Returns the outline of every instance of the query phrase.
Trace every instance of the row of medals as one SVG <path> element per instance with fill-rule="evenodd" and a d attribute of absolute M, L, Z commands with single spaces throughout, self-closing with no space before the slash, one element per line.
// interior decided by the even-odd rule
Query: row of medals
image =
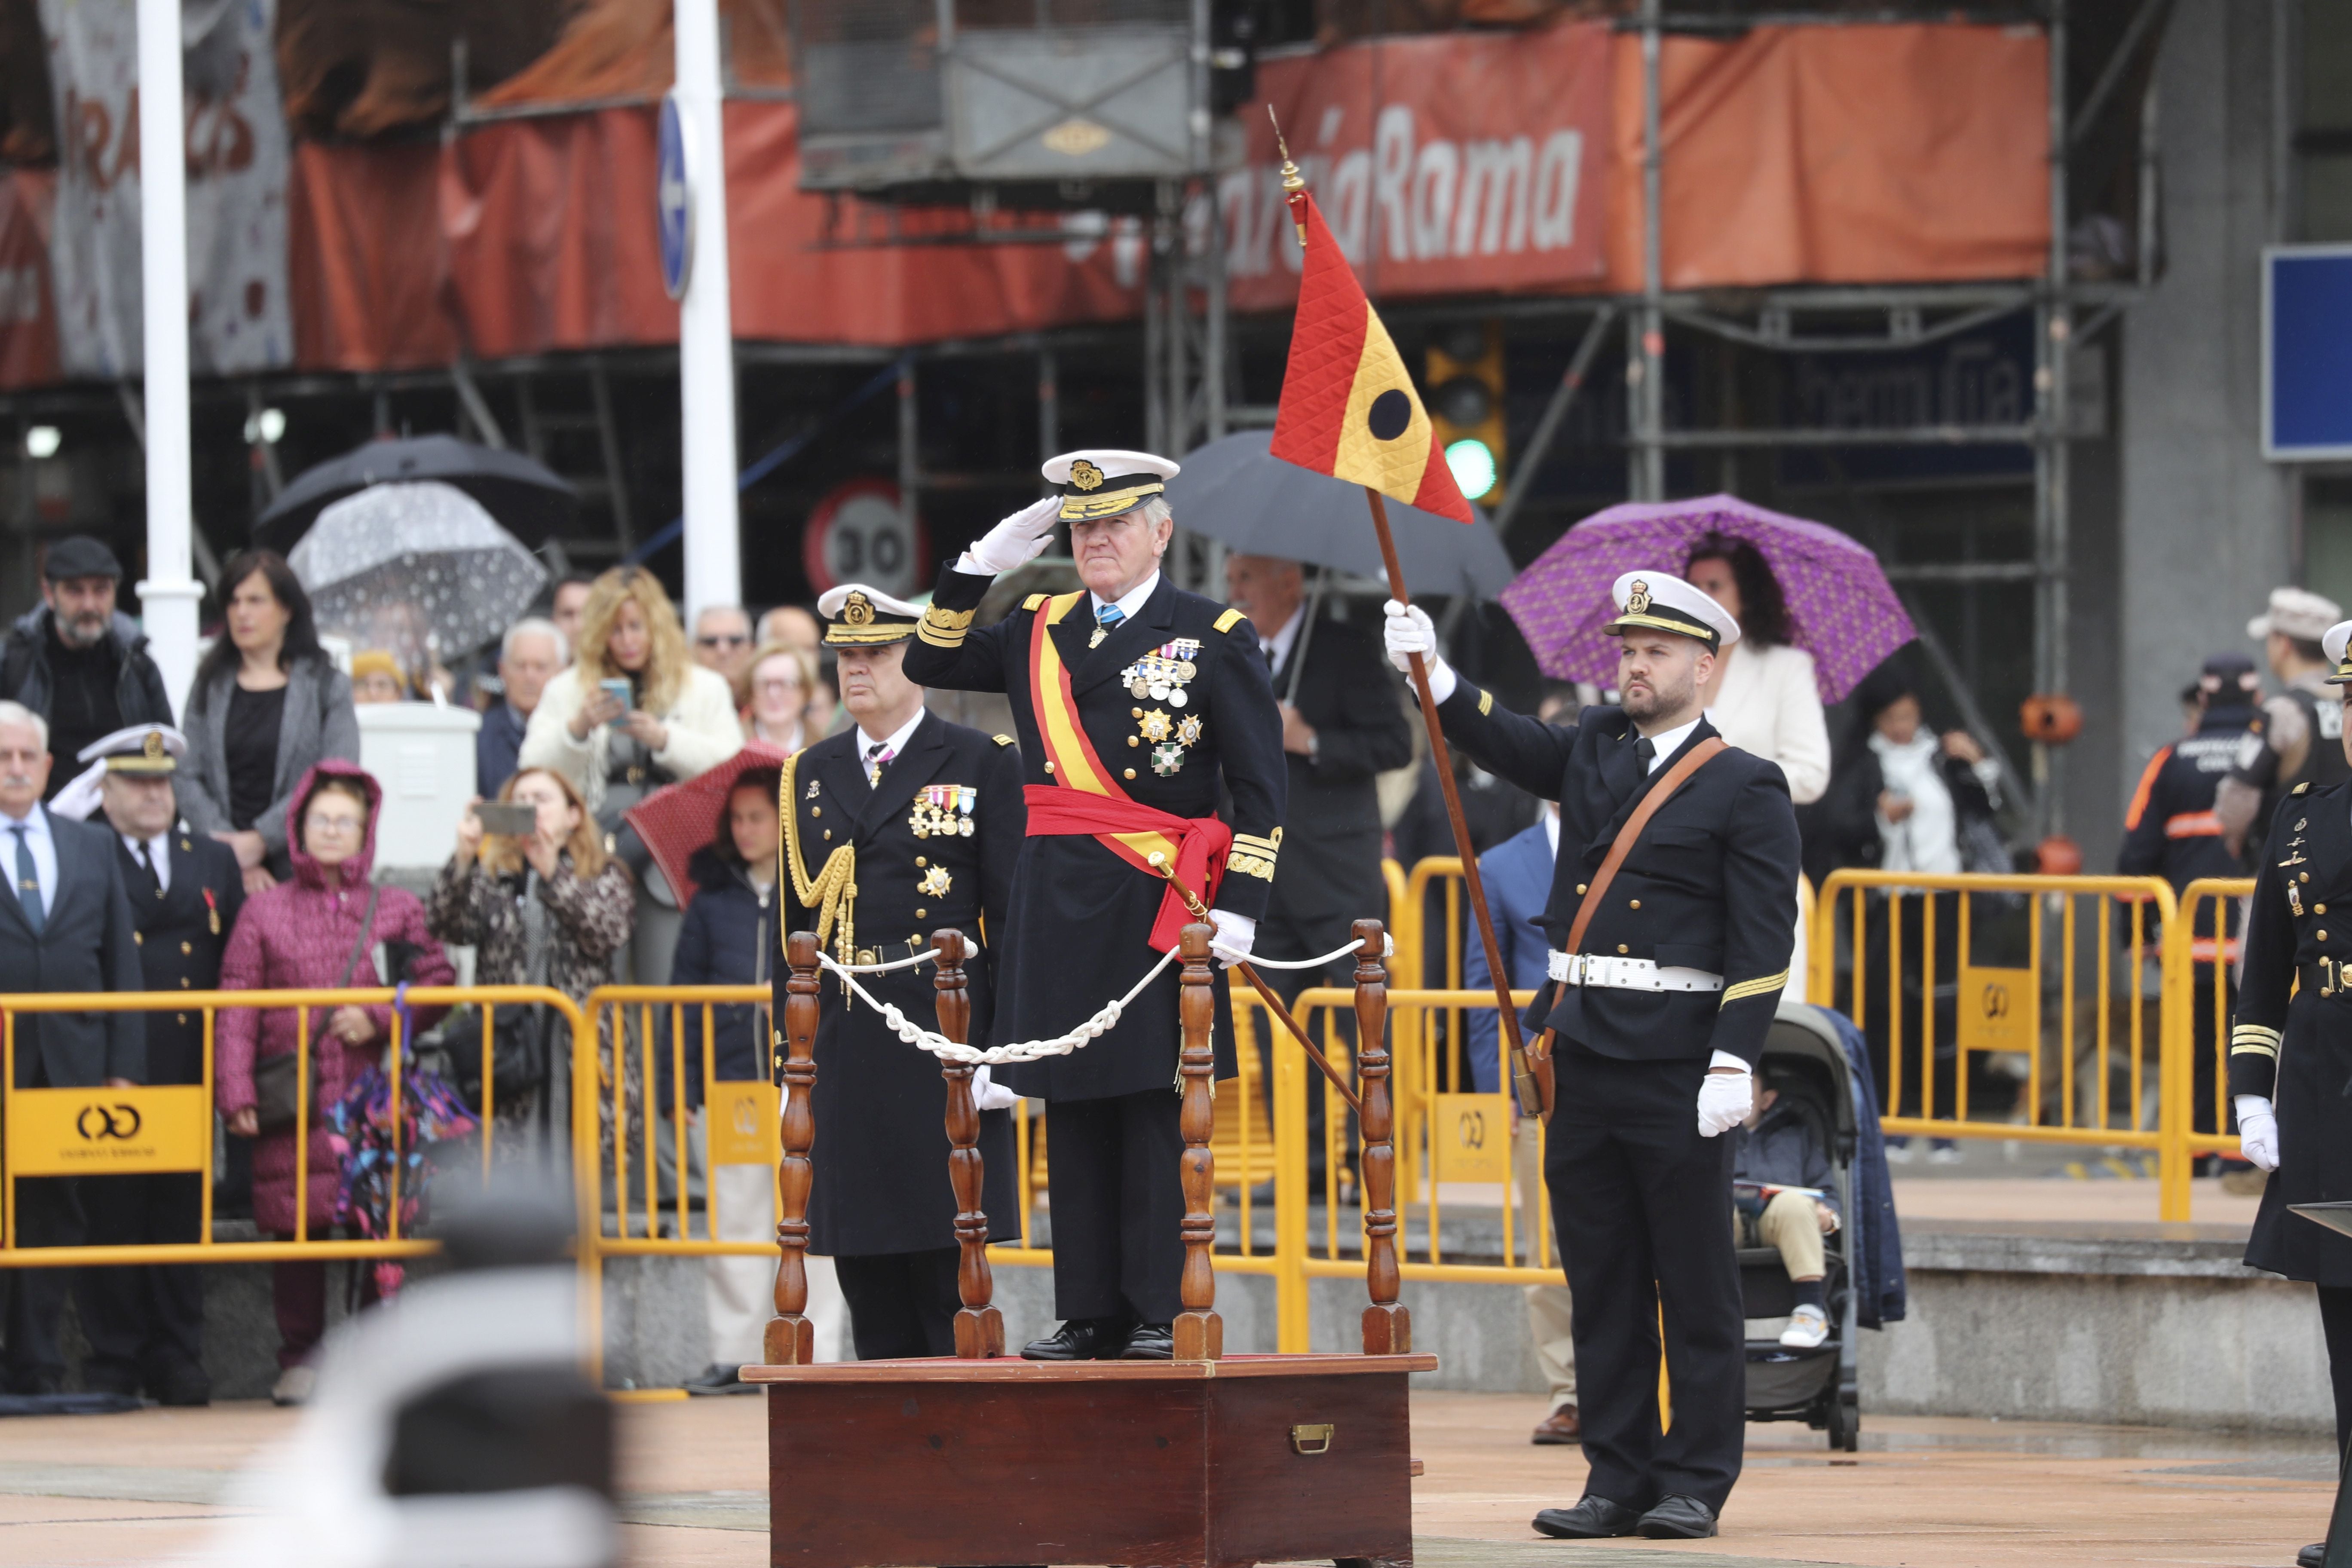
<path fill-rule="evenodd" d="M 976 805 L 976 786 L 951 784 L 924 785 L 913 802 L 909 823 L 914 837 L 926 838 L 932 837 L 971 837 L 975 830 L 971 815 Z"/>
<path fill-rule="evenodd" d="M 1132 698 L 1160 702 L 1181 710 L 1190 700 L 1185 686 L 1198 676 L 1196 659 L 1202 645 L 1198 638 L 1176 638 L 1141 658 L 1121 672 Z M 1203 730 L 1201 717 L 1189 713 L 1178 719 L 1163 709 L 1131 709 L 1142 742 L 1151 744 L 1151 765 L 1156 775 L 1170 776 L 1180 772 L 1185 762 L 1187 748 L 1199 742 Z"/>

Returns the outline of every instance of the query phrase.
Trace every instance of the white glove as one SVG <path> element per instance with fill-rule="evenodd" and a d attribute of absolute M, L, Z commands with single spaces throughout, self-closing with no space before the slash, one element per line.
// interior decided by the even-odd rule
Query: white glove
<path fill-rule="evenodd" d="M 1422 654 L 1428 673 L 1433 699 L 1441 704 L 1454 693 L 1457 677 L 1438 653 L 1434 626 L 1424 611 L 1392 599 L 1386 602 L 1384 638 L 1389 658 L 1399 670 L 1410 674 L 1412 653 Z"/>
<path fill-rule="evenodd" d="M 989 1066 L 982 1064 L 975 1069 L 971 1083 L 976 1107 L 981 1111 L 1006 1110 L 1018 1104 L 1022 1097 L 1008 1088 L 996 1084 L 992 1080 Z"/>
<path fill-rule="evenodd" d="M 957 570 L 973 574 L 995 575 L 1014 570 L 1043 552 L 1053 538 L 1061 501 L 1059 496 L 1045 498 L 1003 519 L 959 557 Z"/>
<path fill-rule="evenodd" d="M 1236 963 L 1249 955 L 1253 949 L 1256 923 L 1255 920 L 1223 909 L 1213 909 L 1209 915 L 1215 929 L 1213 941 L 1234 952 L 1231 954 L 1216 952 L 1221 966 L 1229 969 Z"/>
<path fill-rule="evenodd" d="M 1745 1121 L 1753 1108 L 1752 1072 L 1711 1069 L 1703 1078 L 1696 1102 L 1697 1130 L 1703 1138 L 1715 1138 Z"/>
<path fill-rule="evenodd" d="M 2235 1098 L 2234 1103 L 2241 1131 L 2241 1152 L 2254 1165 L 2266 1172 L 2277 1171 L 2280 1161 L 2280 1148 L 2276 1122 L 2272 1101 L 2262 1096 L 2242 1095 Z"/>

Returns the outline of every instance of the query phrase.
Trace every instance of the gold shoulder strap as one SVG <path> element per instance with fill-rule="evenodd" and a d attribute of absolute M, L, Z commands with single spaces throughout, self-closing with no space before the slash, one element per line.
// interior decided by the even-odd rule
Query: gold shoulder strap
<path fill-rule="evenodd" d="M 782 836 L 780 860 L 798 901 L 817 912 L 816 936 L 822 947 L 837 921 L 840 928 L 835 956 L 843 963 L 855 963 L 854 905 L 856 896 L 854 844 L 845 843 L 833 850 L 814 880 L 804 873 L 794 805 L 796 770 L 804 750 L 788 755 L 780 774 L 779 805 Z M 780 942 L 783 940 L 780 921 Z"/>

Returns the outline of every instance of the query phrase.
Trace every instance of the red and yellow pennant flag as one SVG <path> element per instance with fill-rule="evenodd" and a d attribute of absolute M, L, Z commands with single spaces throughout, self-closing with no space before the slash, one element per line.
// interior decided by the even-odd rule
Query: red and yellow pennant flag
<path fill-rule="evenodd" d="M 1299 190 L 1289 198 L 1305 237 L 1305 260 L 1286 375 L 1270 449 L 1273 455 L 1307 468 L 1367 487 L 1414 507 L 1471 524 L 1475 515 L 1458 488 L 1402 359 L 1308 193 Z"/>

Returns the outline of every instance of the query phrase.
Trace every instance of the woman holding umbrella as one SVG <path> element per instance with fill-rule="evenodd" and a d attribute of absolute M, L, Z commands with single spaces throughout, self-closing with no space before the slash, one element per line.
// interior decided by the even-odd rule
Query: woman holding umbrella
<path fill-rule="evenodd" d="M 1812 654 L 1790 643 L 1788 609 L 1780 584 L 1761 552 L 1747 541 L 1710 533 L 1691 550 L 1684 576 L 1721 605 L 1742 626 L 1743 638 L 1718 659 L 1713 682 L 1700 693 L 1704 709 L 1727 742 L 1780 764 L 1786 778 L 1794 805 L 1809 805 L 1824 795 L 1831 778 L 1832 752 Z"/>

